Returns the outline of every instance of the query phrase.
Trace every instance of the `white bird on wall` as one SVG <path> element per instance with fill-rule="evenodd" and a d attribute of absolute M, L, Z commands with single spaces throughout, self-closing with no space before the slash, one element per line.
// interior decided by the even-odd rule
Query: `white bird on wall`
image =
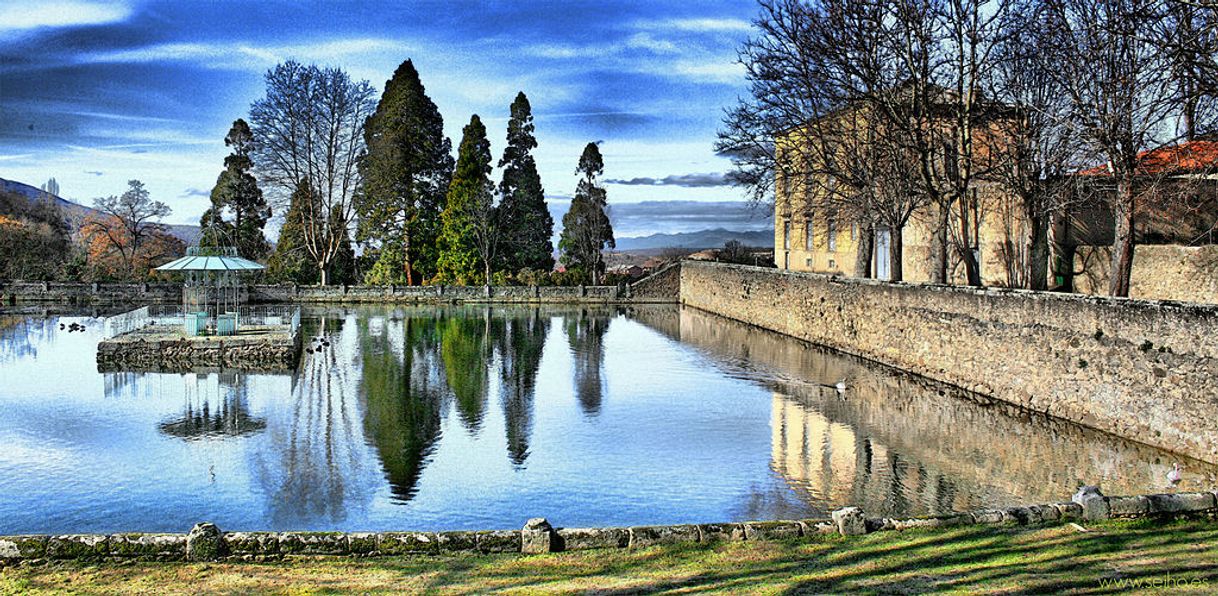
<path fill-rule="evenodd" d="M 1176 485 L 1181 481 L 1182 477 L 1182 472 L 1181 474 L 1182 467 L 1179 463 L 1175 463 L 1172 470 L 1167 473 L 1167 478 L 1172 485 Z"/>

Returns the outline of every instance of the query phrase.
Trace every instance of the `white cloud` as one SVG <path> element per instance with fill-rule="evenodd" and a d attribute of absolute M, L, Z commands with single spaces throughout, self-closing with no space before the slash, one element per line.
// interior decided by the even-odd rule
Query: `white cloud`
<path fill-rule="evenodd" d="M 747 21 L 739 19 L 713 18 L 700 18 L 696 19 L 676 19 L 667 21 L 668 26 L 679 30 L 701 32 L 746 32 L 752 30 L 752 25 Z"/>
<path fill-rule="evenodd" d="M 751 31 L 753 27 L 751 23 L 743 19 L 725 18 L 685 18 L 681 19 L 647 20 L 634 21 L 633 27 L 638 30 L 661 31 L 665 30 L 698 33 L 743 33 Z"/>
<path fill-rule="evenodd" d="M 723 83 L 742 83 L 745 79 L 745 69 L 741 63 L 724 60 L 703 62 L 686 60 L 681 60 L 671 65 L 671 73 L 695 80 Z"/>
<path fill-rule="evenodd" d="M 362 55 L 374 55 L 389 51 L 406 52 L 411 50 L 411 46 L 396 40 L 373 38 L 351 38 L 347 39 L 334 39 L 309 43 L 263 46 L 235 42 L 231 43 L 206 42 L 202 43 L 168 43 L 133 49 L 96 53 L 84 58 L 84 62 L 101 63 L 121 63 L 167 61 L 197 62 L 201 65 L 210 68 L 240 70 L 249 69 L 260 70 L 288 59 L 295 59 L 305 62 L 329 63 Z"/>
<path fill-rule="evenodd" d="M 0 7 L 0 33 L 27 30 L 48 27 L 62 27 L 104 24 L 125 20 L 131 13 L 131 8 L 120 2 L 90 2 L 75 0 L 58 0 L 45 2 L 27 2 L 11 1 Z"/>

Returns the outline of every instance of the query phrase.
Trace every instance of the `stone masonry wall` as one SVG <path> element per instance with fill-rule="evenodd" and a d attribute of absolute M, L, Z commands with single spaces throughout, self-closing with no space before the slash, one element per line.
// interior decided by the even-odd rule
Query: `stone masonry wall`
<path fill-rule="evenodd" d="M 1130 297 L 1142 299 L 1173 300 L 1204 303 L 1218 303 L 1218 245 L 1195 246 L 1161 245 L 1140 245 L 1135 247 L 1130 293 Z M 1110 275 L 1111 247 L 1080 247 L 1076 250 L 1075 271 L 1082 272 L 1075 275 L 1075 287 L 1080 293 L 1102 295 L 1107 294 Z"/>
<path fill-rule="evenodd" d="M 639 288 L 639 302 L 676 302 L 677 268 L 672 266 L 667 272 L 638 281 L 634 286 L 495 286 L 330 286 L 254 285 L 242 289 L 243 297 L 254 303 L 371 303 L 404 302 L 432 303 L 443 302 L 550 303 L 608 303 L 631 302 L 634 288 Z M 107 305 L 178 304 L 182 299 L 181 283 L 141 283 L 131 284 L 109 283 L 33 282 L 0 280 L 0 305 L 40 303 Z"/>
<path fill-rule="evenodd" d="M 887 283 L 715 263 L 684 261 L 681 270 L 681 300 L 687 305 L 940 380 L 1034 410 L 1207 461 L 1218 462 L 1218 390 L 1212 381 L 1218 377 L 1218 307 L 1021 291 Z"/>

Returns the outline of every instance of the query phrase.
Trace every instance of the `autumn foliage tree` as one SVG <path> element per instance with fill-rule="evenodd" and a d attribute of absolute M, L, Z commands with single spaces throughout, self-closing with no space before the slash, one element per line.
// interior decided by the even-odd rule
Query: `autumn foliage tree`
<path fill-rule="evenodd" d="M 183 243 L 171 235 L 160 220 L 172 212 L 163 202 L 152 200 L 143 183 L 138 180 L 131 180 L 127 191 L 117 197 L 113 196 L 94 199 L 94 208 L 98 213 L 87 218 L 81 230 L 89 266 L 97 277 L 121 279 L 144 279 L 149 273 L 150 269 L 184 253 Z"/>

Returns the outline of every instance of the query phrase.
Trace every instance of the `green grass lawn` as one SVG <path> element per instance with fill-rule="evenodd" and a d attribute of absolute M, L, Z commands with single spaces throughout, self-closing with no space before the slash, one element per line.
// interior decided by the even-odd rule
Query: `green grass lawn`
<path fill-rule="evenodd" d="M 1218 523 L 1211 520 L 1164 522 L 1142 520 L 1091 524 L 1084 533 L 1070 526 L 1026 527 L 975 526 L 944 530 L 913 530 L 847 538 L 827 536 L 785 542 L 671 546 L 634 550 L 603 550 L 545 555 L 433 556 L 358 559 L 340 558 L 305 558 L 269 563 L 56 563 L 0 569 L 0 593 L 76 592 L 81 593 L 270 593 L 519 592 L 746 592 L 769 593 L 806 592 L 1047 592 L 1112 593 L 1128 591 L 1218 593 Z"/>

